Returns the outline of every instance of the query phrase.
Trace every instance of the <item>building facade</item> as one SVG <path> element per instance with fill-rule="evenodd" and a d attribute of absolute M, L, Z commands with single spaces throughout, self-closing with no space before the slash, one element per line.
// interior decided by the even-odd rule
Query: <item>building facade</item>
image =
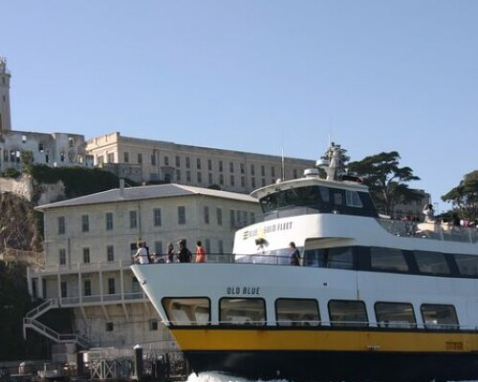
<path fill-rule="evenodd" d="M 73 310 L 73 327 L 77 342 L 88 347 L 131 347 L 138 343 L 159 348 L 171 347 L 173 343 L 168 333 L 160 323 L 156 312 L 142 291 L 130 268 L 138 239 L 145 240 L 151 252 L 165 253 L 168 242 L 172 242 L 177 250 L 177 239 L 186 238 L 190 250 L 194 253 L 196 240 L 201 240 L 208 254 L 207 261 L 215 261 L 231 253 L 234 233 L 238 227 L 256 220 L 260 213 L 259 202 L 248 195 L 172 184 L 117 189 L 38 207 L 44 214 L 46 264 L 44 269 L 29 269 L 29 287 L 32 295 L 46 301 L 38 310 L 27 315 L 23 328 L 36 330 L 47 336 L 51 334 L 47 328 L 41 329 L 35 319 L 50 309 L 68 308 Z"/>
<path fill-rule="evenodd" d="M 249 193 L 258 188 L 275 182 L 279 178 L 292 179 L 301 177 L 304 170 L 315 166 L 315 162 L 311 160 L 284 158 L 284 164 L 280 156 L 267 155 L 178 144 L 170 142 L 124 137 L 120 133 L 116 132 L 88 140 L 86 149 L 89 154 L 93 156 L 95 165 L 108 169 L 121 178 L 127 178 L 139 182 L 168 182 L 203 187 L 217 186 L 221 189 L 234 192 Z"/>

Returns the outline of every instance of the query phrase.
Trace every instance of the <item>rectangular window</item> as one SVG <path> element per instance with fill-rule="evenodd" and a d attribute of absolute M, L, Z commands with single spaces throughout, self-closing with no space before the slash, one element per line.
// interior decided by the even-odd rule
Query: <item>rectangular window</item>
<path fill-rule="evenodd" d="M 346 190 L 346 202 L 347 206 L 359 208 L 362 208 L 363 206 L 360 198 L 357 192 L 356 191 L 352 191 Z"/>
<path fill-rule="evenodd" d="M 223 161 L 219 161 L 219 172 L 223 172 Z"/>
<path fill-rule="evenodd" d="M 256 325 L 261 326 L 266 324 L 266 316 L 265 303 L 264 299 L 258 298 L 222 298 L 219 303 L 220 317 L 220 324 L 247 325 Z"/>
<path fill-rule="evenodd" d="M 354 269 L 354 261 L 352 247 L 334 247 L 336 248 L 322 249 L 314 249 L 305 251 L 304 258 L 304 265 L 309 266 L 321 267 L 325 268 L 344 269 Z"/>
<path fill-rule="evenodd" d="M 264 177 L 266 172 L 265 171 L 265 166 L 263 165 L 261 165 L 261 176 L 263 176 Z"/>
<path fill-rule="evenodd" d="M 63 281 L 60 285 L 61 289 L 61 298 L 66 298 L 68 295 L 67 286 L 67 282 Z"/>
<path fill-rule="evenodd" d="M 87 279 L 85 281 L 84 279 L 84 284 L 83 295 L 86 296 L 91 296 L 91 280 Z"/>
<path fill-rule="evenodd" d="M 213 175 L 212 173 L 208 173 L 208 181 L 209 185 L 212 185 L 213 183 Z"/>
<path fill-rule="evenodd" d="M 197 172 L 197 181 L 198 183 L 202 183 L 202 174 L 201 172 Z"/>
<path fill-rule="evenodd" d="M 107 162 L 110 163 L 114 163 L 114 153 L 108 153 L 107 156 Z"/>
<path fill-rule="evenodd" d="M 241 176 L 241 187 L 245 187 L 246 186 L 245 181 L 245 177 L 243 176 Z"/>
<path fill-rule="evenodd" d="M 114 246 L 112 245 L 108 245 L 107 248 L 107 261 L 110 262 L 114 261 Z"/>
<path fill-rule="evenodd" d="M 254 212 L 250 212 L 249 217 L 250 215 L 249 220 L 250 218 L 250 224 L 254 224 L 256 221 L 255 217 L 255 213 Z"/>
<path fill-rule="evenodd" d="M 222 226 L 223 222 L 222 215 L 222 209 L 220 208 L 216 208 L 217 224 L 220 226 Z"/>
<path fill-rule="evenodd" d="M 278 299 L 276 302 L 276 318 L 278 326 L 316 326 L 320 325 L 320 317 L 318 304 L 316 300 L 310 299 Z"/>
<path fill-rule="evenodd" d="M 210 159 L 208 159 L 208 171 L 212 171 L 212 160 Z"/>
<path fill-rule="evenodd" d="M 105 331 L 108 332 L 112 332 L 114 330 L 114 326 L 113 322 L 106 322 L 105 327 Z"/>
<path fill-rule="evenodd" d="M 456 313 L 454 306 L 450 305 L 441 305 L 423 304 L 421 307 L 421 312 L 424 324 L 427 329 L 458 329 L 459 325 Z"/>
<path fill-rule="evenodd" d="M 154 319 L 150 319 L 152 320 L 149 320 L 149 330 L 152 331 L 157 331 L 158 329 L 158 320 Z"/>
<path fill-rule="evenodd" d="M 143 157 L 142 153 L 138 153 L 137 158 L 137 160 L 138 164 L 142 164 L 143 162 Z"/>
<path fill-rule="evenodd" d="M 235 186 L 235 177 L 234 175 L 230 175 L 230 184 L 231 186 Z"/>
<path fill-rule="evenodd" d="M 178 168 L 176 171 L 176 181 L 179 182 L 181 181 L 181 172 Z"/>
<path fill-rule="evenodd" d="M 362 301 L 331 300 L 328 305 L 329 313 L 330 318 L 332 326 L 357 326 L 362 327 L 368 325 L 368 320 L 365 305 Z"/>
<path fill-rule="evenodd" d="M 242 163 L 240 165 L 240 172 L 241 174 L 245 174 L 245 165 L 246 164 Z"/>
<path fill-rule="evenodd" d="M 137 211 L 129 211 L 129 215 L 130 229 L 134 229 L 137 228 L 137 223 L 138 225 L 137 218 Z"/>
<path fill-rule="evenodd" d="M 65 234 L 66 229 L 65 226 L 65 217 L 63 216 L 59 217 L 58 218 L 58 234 Z"/>
<path fill-rule="evenodd" d="M 218 240 L 218 251 L 220 255 L 224 254 L 224 245 L 223 240 Z"/>
<path fill-rule="evenodd" d="M 210 223 L 209 214 L 209 208 L 208 206 L 204 206 L 204 222 L 205 224 L 209 224 Z"/>
<path fill-rule="evenodd" d="M 461 275 L 468 276 L 478 276 L 478 256 L 474 255 L 460 255 L 456 254 L 458 255 L 454 255 L 455 260 L 458 267 Z"/>
<path fill-rule="evenodd" d="M 205 250 L 207 254 L 211 254 L 212 252 L 211 247 L 211 243 L 209 238 L 206 238 L 205 241 Z"/>
<path fill-rule="evenodd" d="M 157 162 L 156 152 L 154 150 L 153 153 L 151 155 L 151 164 L 152 166 L 156 166 Z"/>
<path fill-rule="evenodd" d="M 191 182 L 191 172 L 188 170 L 186 173 L 186 180 L 187 182 Z"/>
<path fill-rule="evenodd" d="M 234 173 L 234 163 L 232 162 L 230 162 L 229 167 L 230 173 Z"/>
<path fill-rule="evenodd" d="M 137 293 L 141 292 L 141 288 L 138 281 L 136 277 L 133 277 L 132 280 L 132 293 Z"/>
<path fill-rule="evenodd" d="M 189 170 L 190 166 L 190 158 L 188 157 L 186 157 L 186 168 L 188 168 Z"/>
<path fill-rule="evenodd" d="M 263 179 L 262 177 L 261 182 L 262 187 L 265 187 L 266 185 L 266 181 L 264 177 Z"/>
<path fill-rule="evenodd" d="M 124 163 L 129 163 L 129 152 L 125 152 L 123 153 L 124 159 Z"/>
<path fill-rule="evenodd" d="M 412 304 L 407 303 L 400 303 L 380 302 L 375 303 L 375 311 L 377 322 L 379 327 L 396 328 L 416 328 L 416 321 L 414 312 Z"/>
<path fill-rule="evenodd" d="M 82 232 L 89 232 L 89 215 L 82 215 Z"/>
<path fill-rule="evenodd" d="M 224 185 L 224 176 L 223 174 L 219 174 L 219 183 L 220 185 Z"/>
<path fill-rule="evenodd" d="M 90 248 L 83 248 L 83 263 L 87 264 L 90 263 Z"/>
<path fill-rule="evenodd" d="M 276 174 L 275 171 L 275 167 L 272 166 L 270 170 L 271 170 L 271 177 L 274 178 L 275 178 Z"/>
<path fill-rule="evenodd" d="M 296 179 L 298 178 L 298 173 L 297 169 L 293 169 L 293 178 Z"/>
<path fill-rule="evenodd" d="M 256 186 L 256 182 L 254 177 L 252 177 L 251 180 L 251 184 L 252 188 L 255 188 Z"/>
<path fill-rule="evenodd" d="M 60 249 L 59 252 L 59 264 L 62 265 L 66 265 L 66 249 Z"/>
<path fill-rule="evenodd" d="M 163 254 L 163 250 L 162 241 L 155 241 L 154 243 L 155 253 L 158 254 Z"/>
<path fill-rule="evenodd" d="M 201 159 L 199 158 L 197 158 L 197 169 L 201 169 Z"/>
<path fill-rule="evenodd" d="M 108 294 L 110 294 L 111 295 L 116 293 L 115 288 L 115 278 L 108 278 Z"/>
<path fill-rule="evenodd" d="M 164 164 L 165 166 L 169 166 L 169 156 L 165 156 L 164 159 Z"/>
<path fill-rule="evenodd" d="M 255 174 L 255 168 L 254 164 L 251 164 L 251 175 L 254 176 Z"/>
<path fill-rule="evenodd" d="M 401 250 L 392 248 L 371 247 L 371 265 L 372 269 L 377 270 L 387 271 L 408 272 L 409 268 L 405 258 Z"/>
<path fill-rule="evenodd" d="M 153 211 L 154 226 L 157 227 L 161 226 L 162 225 L 162 221 L 161 210 L 160 208 L 154 208 Z"/>
<path fill-rule="evenodd" d="M 105 214 L 106 228 L 106 230 L 113 230 L 113 213 L 109 212 Z"/>
<path fill-rule="evenodd" d="M 208 325 L 210 322 L 210 301 L 206 298 L 164 298 L 162 301 L 163 307 L 166 312 L 168 319 L 172 325 L 182 326 L 201 325 Z"/>
<path fill-rule="evenodd" d="M 335 192 L 333 192 L 333 204 L 337 206 L 342 206 L 343 204 L 343 193 L 339 191 Z"/>
<path fill-rule="evenodd" d="M 231 228 L 235 227 L 235 210 L 230 210 L 230 224 Z"/>
<path fill-rule="evenodd" d="M 185 206 L 178 206 L 178 223 L 179 225 L 183 225 L 186 224 L 186 211 Z"/>
<path fill-rule="evenodd" d="M 414 255 L 420 272 L 429 274 L 438 275 L 450 275 L 450 270 L 445 258 L 445 256 L 441 253 L 436 252 L 418 251 L 414 251 Z"/>

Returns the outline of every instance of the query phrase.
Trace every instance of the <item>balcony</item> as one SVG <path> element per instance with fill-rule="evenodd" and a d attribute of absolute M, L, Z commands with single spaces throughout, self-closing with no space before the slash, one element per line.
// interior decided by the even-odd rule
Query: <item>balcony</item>
<path fill-rule="evenodd" d="M 145 302 L 149 301 L 146 295 L 142 292 L 127 292 L 129 293 L 109 294 L 98 295 L 80 296 L 73 296 L 65 297 L 57 299 L 59 307 L 66 308 L 71 308 L 85 306 L 92 306 L 111 305 L 123 303 L 128 303 Z"/>

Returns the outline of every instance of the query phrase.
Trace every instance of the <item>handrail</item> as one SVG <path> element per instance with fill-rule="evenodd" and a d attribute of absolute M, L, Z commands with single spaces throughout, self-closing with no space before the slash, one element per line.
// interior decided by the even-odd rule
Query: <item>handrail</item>
<path fill-rule="evenodd" d="M 83 347 L 88 347 L 88 339 L 80 334 L 61 334 L 55 331 L 44 324 L 32 318 L 25 317 L 23 320 L 23 326 L 29 325 L 36 328 L 36 329 L 44 334 L 51 339 L 58 343 L 73 342 L 79 343 L 78 344 Z"/>
<path fill-rule="evenodd" d="M 40 312 L 44 310 L 49 310 L 45 308 L 49 308 L 54 302 L 57 307 L 58 305 L 58 300 L 53 298 L 54 299 L 49 299 L 30 311 L 26 313 L 26 317 L 30 318 L 34 318 L 38 317 Z"/>

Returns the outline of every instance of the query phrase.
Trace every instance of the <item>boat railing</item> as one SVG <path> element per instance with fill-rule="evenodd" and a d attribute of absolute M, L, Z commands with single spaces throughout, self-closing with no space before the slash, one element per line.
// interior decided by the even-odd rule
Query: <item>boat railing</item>
<path fill-rule="evenodd" d="M 478 243 L 478 229 L 474 227 L 464 227 L 453 225 L 448 223 L 432 222 L 419 222 L 408 220 L 397 220 L 393 219 L 377 218 L 378 223 L 386 230 L 394 236 L 402 237 L 437 240 L 454 242 L 471 243 Z"/>

